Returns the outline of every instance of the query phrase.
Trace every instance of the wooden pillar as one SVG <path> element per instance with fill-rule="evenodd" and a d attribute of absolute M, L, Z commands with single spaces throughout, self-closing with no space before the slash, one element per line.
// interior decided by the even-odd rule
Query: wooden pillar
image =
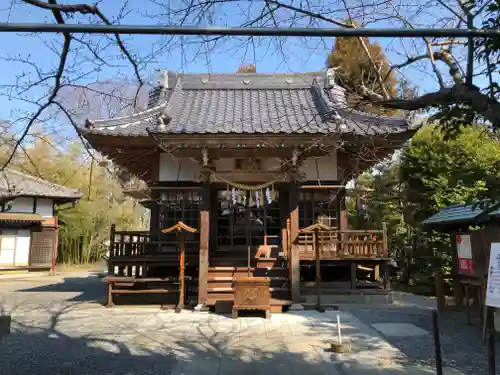
<path fill-rule="evenodd" d="M 452 284 L 455 304 L 456 308 L 463 308 L 464 290 L 463 284 L 460 281 L 458 269 L 458 256 L 456 242 L 456 233 L 452 232 L 450 235 L 451 249 L 451 256 L 452 260 L 451 265 Z"/>
<path fill-rule="evenodd" d="M 348 219 L 346 206 L 345 195 L 345 188 L 341 188 L 343 189 L 339 192 L 339 199 L 340 219 L 339 228 L 342 232 L 343 231 L 348 229 Z"/>
<path fill-rule="evenodd" d="M 183 232 L 179 232 L 178 235 L 180 246 L 180 264 L 179 270 L 180 268 L 179 279 L 179 301 L 177 306 L 175 310 L 176 313 L 180 313 L 184 309 L 185 299 L 185 240 Z"/>
<path fill-rule="evenodd" d="M 339 228 L 340 234 L 339 238 L 340 242 L 337 245 L 337 253 L 344 257 L 347 246 L 346 243 L 347 239 L 347 235 L 341 232 L 348 230 L 348 220 L 346 207 L 345 196 L 345 188 L 342 188 L 339 192 L 338 198 L 339 200 Z"/>
<path fill-rule="evenodd" d="M 351 285 L 351 289 L 357 289 L 357 265 L 355 261 L 351 261 L 350 266 L 350 271 Z"/>
<path fill-rule="evenodd" d="M 282 250 L 285 256 L 286 256 L 288 260 L 290 256 L 289 252 L 290 248 L 289 249 L 288 226 L 290 222 L 288 211 L 289 201 L 287 185 L 283 186 L 281 185 L 279 188 L 279 199 L 280 215 L 281 237 Z"/>
<path fill-rule="evenodd" d="M 297 241 L 299 230 L 299 209 L 298 205 L 299 197 L 299 189 L 297 184 L 292 181 L 289 185 L 289 198 L 290 228 L 290 240 L 292 244 L 290 258 L 289 266 L 291 269 L 291 278 L 290 282 L 291 286 L 292 301 L 295 303 L 300 303 L 300 260 L 299 247 Z"/>
<path fill-rule="evenodd" d="M 116 225 L 112 223 L 110 231 L 109 247 L 108 268 L 108 276 L 114 276 L 114 267 L 112 264 L 111 258 L 115 255 L 115 235 Z"/>
<path fill-rule="evenodd" d="M 210 201 L 211 199 L 210 182 L 207 181 L 202 184 L 201 196 L 200 219 L 200 240 L 199 263 L 199 273 L 198 296 L 198 304 L 201 305 L 206 303 L 207 296 L 208 280 L 209 254 L 210 238 Z"/>
<path fill-rule="evenodd" d="M 390 263 L 389 261 L 385 261 L 383 264 L 384 283 L 384 289 L 389 290 L 390 288 Z"/>
<path fill-rule="evenodd" d="M 385 258 L 389 258 L 388 240 L 387 229 L 387 225 L 385 222 L 382 224 L 383 228 L 383 257 Z M 379 256 L 379 254 L 376 255 Z"/>

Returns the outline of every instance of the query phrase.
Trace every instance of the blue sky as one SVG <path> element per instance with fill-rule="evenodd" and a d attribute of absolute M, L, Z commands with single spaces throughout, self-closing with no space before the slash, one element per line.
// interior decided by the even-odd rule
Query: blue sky
<path fill-rule="evenodd" d="M 168 37 L 164 36 L 124 36 L 131 52 L 142 59 L 151 54 L 149 62 L 141 65 L 141 76 L 148 81 L 155 81 L 158 68 L 195 73 L 227 73 L 236 71 L 237 67 L 243 63 L 256 63 L 258 72 L 288 72 L 315 71 L 323 69 L 326 55 L 334 43 L 333 39 L 312 39 L 294 38 L 281 39 L 257 38 L 253 40 L 254 44 L 242 39 L 227 39 L 214 50 L 209 52 L 198 43 L 185 45 L 190 42 L 199 41 L 199 38 L 184 38 L 182 48 L 178 37 L 169 48 L 158 49 Z M 35 69 L 50 71 L 60 61 L 55 51 L 61 50 L 54 44 L 62 42 L 62 36 L 46 35 L 23 35 L 0 33 L 0 44 L 2 48 L 0 63 L 1 79 L 0 84 L 5 85 L 14 84 L 21 73 L 34 74 Z M 121 65 L 117 67 L 102 67 L 96 72 L 94 59 L 89 53 L 81 52 L 70 55 L 70 62 L 78 62 L 64 77 L 72 80 L 83 72 L 92 72 L 77 80 L 83 85 L 97 81 L 128 77 L 133 79 L 133 73 L 130 64 L 116 58 L 122 56 L 114 45 L 104 48 L 101 55 L 110 63 Z M 146 1 L 130 0 L 129 5 L 133 11 L 129 13 L 121 20 L 121 24 L 155 24 L 159 22 L 168 23 L 168 18 L 150 18 L 151 14 L 158 16 L 162 10 L 152 3 Z M 0 10 L 0 20 L 10 22 L 54 22 L 49 12 L 26 5 L 21 5 L 16 8 Z M 15 121 L 36 108 L 22 100 L 0 96 L 0 120 Z M 214 16 L 214 23 L 221 25 L 240 25 L 246 18 L 245 12 L 252 12 L 256 9 L 244 9 L 234 4 L 225 4 Z M 426 70 L 410 69 L 405 71 L 405 77 L 419 87 L 420 93 L 437 89 L 435 78 Z M 377 39 L 387 50 L 387 54 L 392 63 L 401 61 L 402 46 L 400 40 L 384 39 Z M 109 0 L 101 2 L 100 9 L 110 18 L 119 13 L 121 1 Z M 45 87 L 37 87 L 28 92 L 28 99 L 33 100 L 47 92 Z M 11 60 L 19 55 L 25 59 L 29 56 L 33 66 Z M 92 36 L 92 41 L 105 45 L 106 38 L 100 36 Z M 379 23 L 370 26 L 390 27 L 391 23 Z M 21 129 L 24 122 L 20 120 L 15 129 Z M 59 124 L 64 130 L 69 129 L 64 123 Z M 75 135 L 70 129 L 67 136 Z M 171 24 L 179 19 L 170 19 Z"/>

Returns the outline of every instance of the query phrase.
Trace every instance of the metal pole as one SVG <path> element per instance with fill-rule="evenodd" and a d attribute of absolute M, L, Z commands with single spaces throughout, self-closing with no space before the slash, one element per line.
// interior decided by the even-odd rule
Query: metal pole
<path fill-rule="evenodd" d="M 171 35 L 201 35 L 242 36 L 261 36 L 318 37 L 400 37 L 408 38 L 425 37 L 452 37 L 456 38 L 481 37 L 500 37 L 500 30 L 492 29 L 444 29 L 430 28 L 416 29 L 394 28 L 287 28 L 254 28 L 232 27 L 197 27 L 175 26 L 127 25 L 59 24 L 18 23 L 0 23 L 0 32 L 16 32 L 63 33 L 115 34 Z"/>
<path fill-rule="evenodd" d="M 433 335 L 435 351 L 436 370 L 436 374 L 439 375 L 443 375 L 442 362 L 442 358 L 440 340 L 439 330 L 438 313 L 436 310 L 433 310 L 432 313 Z"/>

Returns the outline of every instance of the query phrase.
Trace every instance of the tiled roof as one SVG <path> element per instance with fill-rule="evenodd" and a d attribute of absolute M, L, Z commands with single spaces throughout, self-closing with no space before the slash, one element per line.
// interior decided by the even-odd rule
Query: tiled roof
<path fill-rule="evenodd" d="M 77 190 L 58 185 L 13 169 L 7 168 L 2 172 L 0 172 L 0 198 L 6 197 L 5 198 L 21 196 L 34 196 L 67 200 L 78 199 L 82 197 L 82 194 Z"/>
<path fill-rule="evenodd" d="M 488 207 L 482 207 L 477 203 L 467 205 L 463 204 L 449 206 L 442 209 L 422 222 L 422 225 L 429 227 L 437 225 L 443 225 L 457 223 L 464 223 L 480 221 L 500 215 L 500 208 L 498 208 L 499 204 L 492 205 Z"/>
<path fill-rule="evenodd" d="M 148 136 L 148 131 L 175 134 L 298 134 L 333 133 L 371 135 L 398 133 L 413 130 L 406 120 L 388 117 L 371 115 L 346 109 L 344 90 L 338 86 L 326 89 L 324 83 L 324 73 L 284 74 L 255 74 L 243 73 L 223 75 L 192 75 L 169 73 L 168 88 L 159 86 L 151 91 L 149 101 L 150 109 L 128 116 L 108 120 L 88 121 L 86 128 L 81 130 L 84 135 L 88 133 L 121 136 Z M 156 127 L 160 117 L 166 117 L 170 120 L 162 132 Z"/>

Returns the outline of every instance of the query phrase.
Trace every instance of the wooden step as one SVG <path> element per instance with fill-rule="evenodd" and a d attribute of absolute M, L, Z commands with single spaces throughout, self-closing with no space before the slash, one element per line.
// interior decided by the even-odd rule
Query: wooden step
<path fill-rule="evenodd" d="M 234 301 L 234 294 L 213 294 L 208 296 L 206 304 L 210 306 L 212 306 L 216 304 L 216 302 L 221 301 Z M 270 302 L 271 306 L 281 305 L 282 306 L 294 304 L 290 298 L 271 298 Z"/>
<path fill-rule="evenodd" d="M 221 276 L 212 273 L 208 275 L 208 281 L 215 281 L 213 282 L 222 281 L 220 282 L 227 281 L 232 281 L 241 277 L 245 277 L 245 275 L 237 274 L 233 276 Z M 288 277 L 276 276 L 270 276 L 271 281 L 277 280 L 281 280 L 284 281 L 288 280 Z"/>
<path fill-rule="evenodd" d="M 239 272 L 246 272 L 248 271 L 248 267 L 237 267 L 221 266 L 217 266 L 215 267 L 209 267 L 208 270 L 210 272 L 226 271 Z M 285 267 L 273 267 L 268 269 L 269 270 L 285 271 L 289 269 Z M 255 271 L 257 267 L 252 267 L 251 266 L 250 271 Z M 262 268 L 265 269 L 267 268 Z"/>
<path fill-rule="evenodd" d="M 208 287 L 207 290 L 209 293 L 214 292 L 218 293 L 219 292 L 233 292 L 233 288 L 231 287 Z M 290 291 L 290 288 L 279 288 L 271 287 L 268 289 L 272 292 L 283 292 Z"/>

